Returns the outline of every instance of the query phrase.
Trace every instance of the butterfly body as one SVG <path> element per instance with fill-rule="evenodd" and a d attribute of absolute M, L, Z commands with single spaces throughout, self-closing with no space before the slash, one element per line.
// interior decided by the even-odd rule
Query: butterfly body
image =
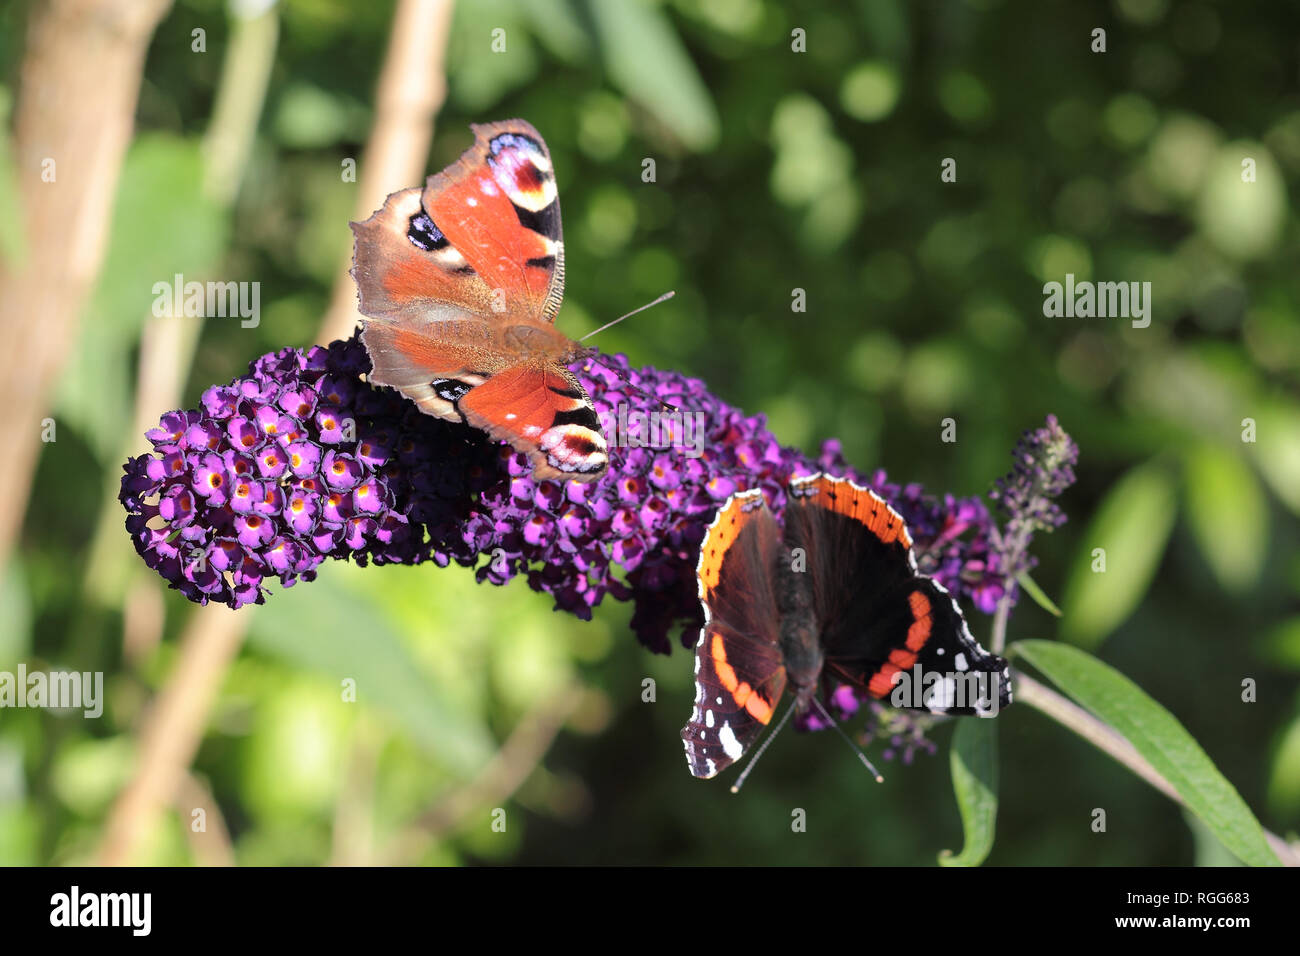
<path fill-rule="evenodd" d="M 778 524 L 758 489 L 740 493 L 728 499 L 706 533 L 696 574 L 705 620 L 696 649 L 696 697 L 691 719 L 681 732 L 690 770 L 697 777 L 712 777 L 740 757 L 771 719 L 788 685 L 797 713 L 807 713 L 834 689 L 845 684 L 884 703 L 952 715 L 991 715 L 1011 701 L 1007 661 L 986 652 L 973 640 L 958 607 L 941 585 L 917 571 L 910 535 L 902 518 L 873 492 L 846 480 L 817 475 L 792 482 L 783 524 Z M 896 687 L 914 677 L 920 685 L 916 696 L 898 703 Z"/>
<path fill-rule="evenodd" d="M 538 479 L 595 481 L 608 470 L 605 439 L 589 397 L 568 366 L 594 353 L 554 328 L 563 295 L 564 255 L 558 199 L 549 153 L 539 133 L 521 119 L 473 127 L 477 141 L 458 161 L 420 186 L 395 192 L 366 222 L 351 224 L 356 238 L 353 272 L 365 321 L 361 337 L 372 362 L 371 382 L 397 388 L 427 414 L 479 428 L 528 455 Z"/>

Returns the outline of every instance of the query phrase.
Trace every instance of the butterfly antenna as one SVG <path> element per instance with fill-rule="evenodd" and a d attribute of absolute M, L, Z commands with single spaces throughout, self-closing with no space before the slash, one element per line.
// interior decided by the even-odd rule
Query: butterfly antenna
<path fill-rule="evenodd" d="M 872 774 L 877 782 L 881 783 L 884 779 L 862 751 L 851 739 L 839 725 L 817 697 L 813 695 L 812 700 L 814 705 L 821 715 L 836 731 L 856 754 L 861 761 Z"/>
<path fill-rule="evenodd" d="M 791 704 L 787 709 L 785 714 L 775 728 L 766 737 L 729 791 L 734 794 L 739 792 L 746 779 L 765 751 L 775 737 L 785 725 L 796 709 L 796 702 L 793 698 Z"/>
<path fill-rule="evenodd" d="M 622 381 L 638 396 L 670 411 L 678 411 L 677 407 L 649 393 L 632 383 L 624 371 L 599 359 L 599 350 L 595 347 L 588 347 L 585 351 L 585 358 L 597 362 L 614 373 Z M 632 311 L 581 337 L 578 341 L 580 342 L 638 313 L 648 309 L 675 296 L 675 291 L 669 291 L 650 302 Z"/>
<path fill-rule="evenodd" d="M 620 317 L 581 337 L 578 341 L 583 341 L 607 329 L 632 316 L 646 310 L 675 296 L 675 291 L 668 291 L 652 301 Z"/>

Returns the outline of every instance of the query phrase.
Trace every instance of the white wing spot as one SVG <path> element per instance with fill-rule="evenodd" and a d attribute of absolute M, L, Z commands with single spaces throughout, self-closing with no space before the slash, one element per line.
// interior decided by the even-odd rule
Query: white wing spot
<path fill-rule="evenodd" d="M 719 738 L 725 754 L 733 760 L 739 759 L 743 752 L 743 748 L 730 727 L 729 723 L 724 722 L 719 732 Z"/>

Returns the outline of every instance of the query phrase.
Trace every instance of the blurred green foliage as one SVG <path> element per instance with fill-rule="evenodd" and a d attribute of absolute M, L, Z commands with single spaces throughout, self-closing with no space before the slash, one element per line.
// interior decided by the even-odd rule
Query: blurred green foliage
<path fill-rule="evenodd" d="M 1063 502 L 1072 522 L 1038 544 L 1037 582 L 1063 605 L 1060 622 L 1026 600 L 1011 619 L 1011 637 L 1063 637 L 1095 650 L 1176 715 L 1271 830 L 1300 825 L 1300 336 L 1295 205 L 1300 166 L 1300 76 L 1295 5 L 1239 6 L 1202 0 L 1118 0 L 1102 7 L 990 0 L 934 4 L 752 0 L 476 0 L 458 3 L 449 52 L 449 93 L 427 168 L 440 170 L 469 144 L 468 123 L 522 115 L 546 135 L 559 179 L 569 257 L 562 328 L 575 337 L 672 287 L 677 299 L 603 334 L 604 349 L 702 377 L 716 394 L 769 419 L 782 441 L 810 450 L 837 436 L 854 464 L 943 492 L 981 493 L 1004 471 L 1015 437 L 1053 411 L 1081 445 L 1080 481 Z M 688 777 L 677 736 L 692 699 L 690 657 L 651 658 L 634 643 L 625 606 L 603 606 L 589 625 L 558 614 L 523 585 L 478 587 L 466 569 L 335 567 L 247 612 L 251 636 L 226 680 L 193 772 L 213 792 L 240 863 L 326 863 L 358 840 L 375 862 L 926 864 L 963 844 L 941 726 L 939 756 L 885 771 L 877 787 L 831 734 L 780 739 L 741 797 Z M 57 441 L 45 448 L 18 558 L 1 583 L 0 664 L 106 670 L 107 710 L 98 722 L 27 710 L 0 711 L 0 863 L 83 860 L 130 771 L 141 710 L 166 678 L 191 607 L 139 567 L 112 499 L 123 455 L 146 444 L 131 426 L 140 338 L 157 283 L 175 274 L 261 282 L 261 325 L 212 318 L 203 326 L 181 404 L 269 349 L 310 343 L 349 245 L 355 186 L 341 179 L 341 162 L 361 156 L 393 4 L 308 0 L 284 2 L 263 114 L 232 206 L 204 189 L 205 142 L 218 93 L 250 65 L 222 66 L 232 22 L 219 0 L 180 0 L 157 32 L 146 65 L 136 132 L 118 190 L 109 254 L 59 396 Z M 998 719 L 1001 791 L 991 864 L 1159 864 L 1224 861 L 1222 847 L 1140 780 L 1025 706 Z M 557 693 L 572 704 L 563 731 L 506 807 L 506 833 L 491 830 L 491 800 L 431 829 L 429 813 L 474 781 L 511 733 L 539 722 Z M 1043 283 L 1079 279 L 1152 282 L 1155 307 L 1148 329 L 1112 319 L 1043 318 Z M 15 97 L 28 4 L 0 9 L 0 116 Z M 170 864 L 196 860 L 182 811 L 161 823 L 142 858 Z M 1092 833 L 1089 812 L 1107 807 L 1109 833 Z M 340 682 L 355 679 L 359 704 L 340 705 Z M 1089 51 L 1094 27 L 1107 29 L 1107 53 Z M 807 833 L 791 833 L 791 809 L 807 810 Z M 1258 703 L 1240 701 L 1245 677 L 1259 682 Z M 958 421 L 958 442 L 939 441 L 945 417 Z M 1107 574 L 1092 573 L 1093 548 L 1107 549 Z M 0 139 L 0 175 L 14 176 L 8 145 Z M 191 30 L 206 29 L 207 53 L 191 51 Z M 13 223 L 11 192 L 0 186 L 0 214 Z M 806 291 L 807 314 L 791 313 L 793 290 Z M 956 182 L 940 181 L 944 159 L 956 160 Z M 644 678 L 658 682 L 655 703 L 642 702 Z M 506 52 L 491 52 L 494 29 L 505 29 Z M 641 181 L 645 158 L 656 160 L 656 182 Z M 164 636 L 127 652 L 130 635 Z M 150 334 L 184 335 L 173 318 Z"/>

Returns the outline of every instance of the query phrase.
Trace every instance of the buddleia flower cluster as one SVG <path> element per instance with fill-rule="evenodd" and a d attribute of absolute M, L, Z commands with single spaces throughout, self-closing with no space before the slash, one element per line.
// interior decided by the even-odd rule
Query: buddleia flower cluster
<path fill-rule="evenodd" d="M 533 589 L 551 595 L 556 608 L 587 620 L 606 596 L 634 602 L 633 629 L 648 649 L 667 653 L 674 625 L 682 624 L 681 641 L 693 645 L 701 616 L 694 577 L 699 545 L 717 509 L 734 492 L 760 486 L 779 518 L 790 479 L 820 471 L 865 483 L 895 505 L 911 527 L 921 569 L 982 610 L 991 611 L 1005 586 L 987 510 L 979 499 L 927 495 L 919 485 L 891 483 L 882 470 L 867 476 L 848 467 L 837 441 L 827 441 L 816 459 L 778 443 L 761 415 L 747 415 L 712 395 L 702 381 L 673 372 L 630 366 L 622 355 L 603 355 L 573 367 L 612 440 L 608 473 L 596 483 L 536 481 L 524 456 L 471 428 L 426 416 L 396 392 L 366 383 L 369 360 L 357 337 L 324 348 L 284 349 L 253 361 L 246 376 L 203 392 L 200 408 L 169 413 L 147 435 L 153 451 L 127 461 L 120 496 L 133 542 L 146 563 L 190 600 L 238 606 L 265 601 L 272 581 L 285 587 L 312 580 L 326 557 L 375 564 L 457 564 L 475 568 L 479 581 L 499 585 L 523 574 Z M 700 434 L 685 444 L 679 416 L 700 422 Z M 659 428 L 647 408 L 665 419 Z"/>

